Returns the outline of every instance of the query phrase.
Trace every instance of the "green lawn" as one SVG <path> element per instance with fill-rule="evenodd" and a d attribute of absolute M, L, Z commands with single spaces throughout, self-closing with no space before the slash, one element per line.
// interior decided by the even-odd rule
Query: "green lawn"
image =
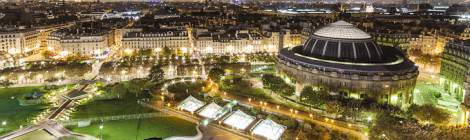
<path fill-rule="evenodd" d="M 90 135 L 100 138 L 102 136 L 103 139 L 122 140 L 140 140 L 153 137 L 159 137 L 164 138 L 174 136 L 193 136 L 197 133 L 195 128 L 196 124 L 183 120 L 173 117 L 159 117 L 155 118 L 151 118 L 139 120 L 127 120 L 109 121 L 103 123 L 103 128 L 100 136 L 100 128 L 99 130 L 100 123 L 95 123 L 89 126 L 80 128 L 74 126 L 68 129 L 78 133 Z"/>
<path fill-rule="evenodd" d="M 142 106 L 137 103 L 137 99 L 133 98 L 129 98 L 131 99 L 120 99 L 100 100 L 96 100 L 80 106 L 76 107 L 76 112 L 72 113 L 72 118 L 76 119 L 77 118 L 86 118 L 99 117 L 117 115 L 122 115 L 137 114 L 144 113 L 153 112 L 153 110 Z"/>
<path fill-rule="evenodd" d="M 418 82 L 413 93 L 413 95 L 414 103 L 419 105 L 430 104 L 437 104 L 437 101 L 438 99 L 444 91 L 441 89 L 440 89 L 438 85 L 428 84 Z"/>
<path fill-rule="evenodd" d="M 7 124 L 4 126 L 2 126 L 2 131 L 0 131 L 0 134 L 4 134 L 10 131 L 18 129 L 21 125 L 25 126 L 28 125 L 27 120 L 34 118 L 38 114 L 45 109 L 46 109 L 50 106 L 48 105 L 25 106 L 20 105 L 17 99 L 22 97 L 24 95 L 30 93 L 34 91 L 45 91 L 40 87 L 23 87 L 19 88 L 0 88 L 0 122 L 6 121 Z M 14 99 L 11 98 L 14 97 Z"/>
<path fill-rule="evenodd" d="M 36 139 L 45 140 L 56 140 L 56 138 L 44 130 L 37 130 L 32 132 L 31 132 L 19 137 L 12 139 L 15 140 L 32 140 Z"/>
<path fill-rule="evenodd" d="M 140 87 L 146 83 L 123 82 L 105 87 L 103 91 L 105 91 L 102 96 L 112 97 L 110 98 L 101 98 L 95 97 L 96 100 L 91 101 L 87 103 L 76 107 L 76 111 L 72 115 L 72 119 L 83 118 L 100 117 L 116 115 L 121 115 L 138 114 L 145 113 L 154 112 L 152 109 L 141 106 L 136 102 L 140 99 L 146 98 L 150 98 L 149 95 L 143 94 L 144 92 L 140 90 L 146 88 Z"/>
<path fill-rule="evenodd" d="M 241 77 L 237 76 L 226 76 L 225 78 L 219 85 L 221 89 L 222 90 L 238 96 L 249 97 L 258 99 L 269 100 L 272 98 L 266 94 L 263 89 L 254 87 L 251 85 L 250 81 Z"/>

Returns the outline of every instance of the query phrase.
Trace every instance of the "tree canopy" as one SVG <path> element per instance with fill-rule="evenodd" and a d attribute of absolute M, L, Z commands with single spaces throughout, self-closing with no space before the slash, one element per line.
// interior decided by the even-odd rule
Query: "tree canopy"
<path fill-rule="evenodd" d="M 220 68 L 216 67 L 217 68 L 212 68 L 209 72 L 208 77 L 212 80 L 216 82 L 219 82 L 222 76 L 226 75 L 225 74 L 224 70 Z"/>
<path fill-rule="evenodd" d="M 420 121 L 426 123 L 443 124 L 449 121 L 450 115 L 449 113 L 442 109 L 435 107 L 431 105 L 424 105 L 420 106 L 414 105 L 411 108 L 410 106 L 410 110 L 414 117 Z"/>
<path fill-rule="evenodd" d="M 153 82 L 158 82 L 164 79 L 164 72 L 160 65 L 156 65 L 152 66 L 150 70 L 149 77 L 148 76 L 149 80 L 151 80 Z"/>
<path fill-rule="evenodd" d="M 262 80 L 264 87 L 273 91 L 274 92 L 279 93 L 285 96 L 291 96 L 293 95 L 295 91 L 294 87 L 286 83 L 282 78 L 275 76 L 271 74 L 266 74 L 262 76 Z"/>

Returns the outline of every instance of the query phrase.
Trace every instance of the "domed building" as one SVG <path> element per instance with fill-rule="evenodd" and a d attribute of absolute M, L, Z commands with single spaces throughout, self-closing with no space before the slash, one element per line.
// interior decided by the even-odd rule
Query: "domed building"
<path fill-rule="evenodd" d="M 369 34 L 344 21 L 338 21 L 315 31 L 305 43 L 304 45 L 290 48 L 284 48 L 279 51 L 279 72 L 283 75 L 295 79 L 296 91 L 299 94 L 303 87 L 311 85 L 315 87 L 321 87 L 326 88 L 333 94 L 339 94 L 347 97 L 359 99 L 370 98 L 377 100 L 379 102 L 393 105 L 405 108 L 412 104 L 412 94 L 418 73 L 418 69 L 413 62 L 407 59 L 399 50 L 389 47 L 378 46 Z"/>

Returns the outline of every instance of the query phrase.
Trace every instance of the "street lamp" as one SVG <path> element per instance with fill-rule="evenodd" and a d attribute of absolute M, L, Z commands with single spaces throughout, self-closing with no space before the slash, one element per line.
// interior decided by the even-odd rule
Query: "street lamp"
<path fill-rule="evenodd" d="M 103 138 L 102 134 L 102 130 L 104 127 L 102 123 L 99 127 L 100 133 L 100 139 L 102 140 Z"/>
<path fill-rule="evenodd" d="M 372 121 L 372 117 L 370 115 L 368 118 L 367 116 L 367 121 L 370 122 Z"/>

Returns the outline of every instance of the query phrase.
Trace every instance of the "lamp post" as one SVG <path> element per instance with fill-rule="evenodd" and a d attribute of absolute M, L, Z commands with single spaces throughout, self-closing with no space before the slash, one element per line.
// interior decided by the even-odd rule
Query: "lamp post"
<path fill-rule="evenodd" d="M 6 129 L 5 128 L 6 124 L 7 126 L 7 121 L 2 121 L 2 128 Z"/>
<path fill-rule="evenodd" d="M 100 139 L 102 140 L 103 138 L 102 134 L 102 130 L 104 127 L 103 122 L 99 127 L 100 135 Z"/>

